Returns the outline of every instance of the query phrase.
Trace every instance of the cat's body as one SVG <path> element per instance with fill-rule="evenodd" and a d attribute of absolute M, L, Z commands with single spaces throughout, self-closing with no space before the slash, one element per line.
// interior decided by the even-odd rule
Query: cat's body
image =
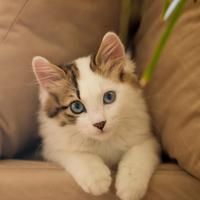
<path fill-rule="evenodd" d="M 111 183 L 110 167 L 118 165 L 118 171 L 116 179 L 116 187 L 118 196 L 124 200 L 138 200 L 145 194 L 149 180 L 156 167 L 159 162 L 159 146 L 150 129 L 150 122 L 145 103 L 133 72 L 134 66 L 129 59 L 125 57 L 123 47 L 120 41 L 116 35 L 112 33 L 108 33 L 104 38 L 95 59 L 90 56 L 77 59 L 71 64 L 61 70 L 56 67 L 43 58 L 37 57 L 33 60 L 34 71 L 41 86 L 40 93 L 41 108 L 39 113 L 40 129 L 40 133 L 43 139 L 43 154 L 46 159 L 57 162 L 63 166 L 75 179 L 77 182 L 85 191 L 98 195 L 108 191 Z"/>

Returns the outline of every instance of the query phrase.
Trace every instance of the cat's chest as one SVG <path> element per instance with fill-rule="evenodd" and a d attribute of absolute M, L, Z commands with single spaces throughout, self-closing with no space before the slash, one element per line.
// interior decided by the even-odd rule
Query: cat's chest
<path fill-rule="evenodd" d="M 114 142 L 110 142 L 103 144 L 102 144 L 98 146 L 93 149 L 96 153 L 97 154 L 103 159 L 106 164 L 112 166 L 112 165 L 116 165 L 119 161 L 123 155 L 130 147 L 128 144 L 121 143 L 120 141 L 116 142 L 112 141 Z"/>
<path fill-rule="evenodd" d="M 124 153 L 128 151 L 128 150 L 132 145 L 132 144 L 129 139 L 129 141 L 127 141 L 119 137 L 120 138 L 115 137 L 117 138 L 108 141 L 94 142 L 84 142 L 86 143 L 83 142 L 84 145 L 80 145 L 74 141 L 75 142 L 70 142 L 70 144 L 68 144 L 68 147 L 70 151 L 86 152 L 98 155 L 99 156 L 103 159 L 106 164 L 112 166 L 112 165 L 116 165 L 119 161 Z"/>

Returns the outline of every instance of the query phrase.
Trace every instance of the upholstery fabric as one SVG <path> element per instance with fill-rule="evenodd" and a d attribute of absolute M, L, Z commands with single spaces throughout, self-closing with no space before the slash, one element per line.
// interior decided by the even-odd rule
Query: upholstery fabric
<path fill-rule="evenodd" d="M 178 21 L 167 45 L 162 54 L 152 79 L 147 86 L 144 93 L 152 116 L 155 132 L 158 135 L 165 150 L 171 157 L 176 159 L 181 167 L 182 167 L 190 173 L 199 178 L 200 178 L 200 103 L 199 99 L 200 95 L 200 86 L 199 82 L 200 74 L 200 39 L 199 35 L 200 31 L 200 2 L 191 0 L 186 3 L 184 11 Z M 137 67 L 138 65 L 137 71 L 140 77 L 149 62 L 156 45 L 166 26 L 165 22 L 161 21 L 161 17 L 164 1 L 143 0 L 142 14 L 140 26 L 135 39 L 134 45 L 135 49 L 134 56 Z"/>
<path fill-rule="evenodd" d="M 54 164 L 45 162 L 37 161 L 2 160 L 0 163 L 0 191 L 1 199 L 6 200 L 12 200 L 10 199 L 19 200 L 26 199 L 30 200 L 41 199 L 56 200 L 54 199 L 63 200 L 115 200 L 119 199 L 115 195 L 114 187 L 112 187 L 111 192 L 101 196 L 95 196 L 87 194 L 77 185 L 73 179 L 65 170 Z M 142 200 L 199 200 L 200 192 L 200 181 L 191 176 L 174 164 L 161 164 L 151 180 L 148 191 L 144 199 Z"/>

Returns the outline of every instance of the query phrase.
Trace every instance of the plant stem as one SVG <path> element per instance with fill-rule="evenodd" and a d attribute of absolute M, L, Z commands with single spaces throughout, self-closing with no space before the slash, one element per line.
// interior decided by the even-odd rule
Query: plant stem
<path fill-rule="evenodd" d="M 154 71 L 157 63 L 164 48 L 175 25 L 180 15 L 186 1 L 187 0 L 181 0 L 175 9 L 173 14 L 169 20 L 168 24 L 158 44 L 156 49 L 155 50 L 152 58 L 149 64 L 145 70 L 140 80 L 140 83 L 143 88 L 151 78 Z"/>
<path fill-rule="evenodd" d="M 126 44 L 127 37 L 128 33 L 128 28 L 130 20 L 132 7 L 133 7 L 133 0 L 122 0 L 122 7 L 120 21 L 120 37 L 123 43 Z"/>

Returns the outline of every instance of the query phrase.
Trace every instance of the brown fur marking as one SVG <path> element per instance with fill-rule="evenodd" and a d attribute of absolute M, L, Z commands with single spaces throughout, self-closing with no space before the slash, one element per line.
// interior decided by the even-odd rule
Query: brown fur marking
<path fill-rule="evenodd" d="M 77 82 L 77 78 L 79 78 L 79 73 L 78 69 L 75 64 L 71 64 L 69 68 L 69 66 L 64 66 L 60 67 L 65 73 L 66 74 L 66 78 L 56 81 L 52 84 L 50 85 L 48 90 L 49 90 L 50 95 L 49 95 L 46 103 L 43 109 L 47 114 L 49 118 L 56 118 L 60 126 L 64 126 L 68 124 L 75 124 L 76 122 L 77 116 L 73 114 L 69 108 L 69 106 L 71 102 L 80 98 L 78 86 Z"/>
<path fill-rule="evenodd" d="M 99 64 L 96 64 L 94 55 L 91 59 L 90 67 L 92 71 L 101 75 L 106 78 L 110 79 L 117 82 L 122 82 L 130 84 L 133 86 L 138 86 L 136 77 L 132 71 L 130 72 L 126 72 L 124 69 L 125 62 L 120 62 L 116 61 Z"/>

